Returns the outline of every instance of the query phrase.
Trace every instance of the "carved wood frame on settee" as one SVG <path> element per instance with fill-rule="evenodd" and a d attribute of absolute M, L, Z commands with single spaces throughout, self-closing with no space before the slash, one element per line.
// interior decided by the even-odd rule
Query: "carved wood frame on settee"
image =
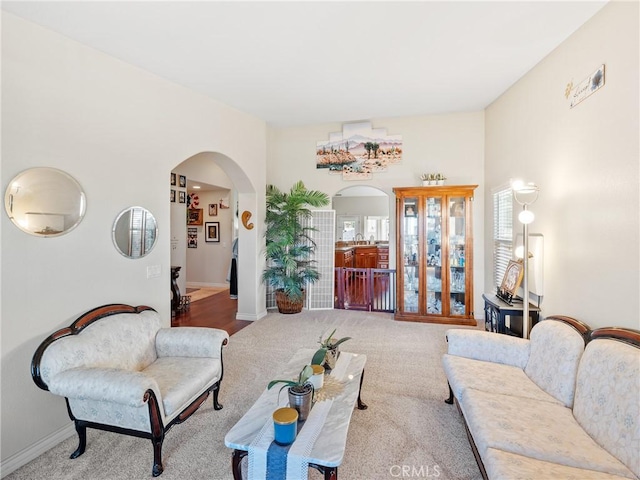
<path fill-rule="evenodd" d="M 86 446 L 86 427 L 93 428 L 137 437 L 150 439 L 153 445 L 154 457 L 152 473 L 154 477 L 159 476 L 164 470 L 162 462 L 162 446 L 165 435 L 173 425 L 182 423 L 194 413 L 204 402 L 213 391 L 213 406 L 216 411 L 223 408 L 218 399 L 220 384 L 223 378 L 224 368 L 222 354 L 222 348 L 229 342 L 225 339 L 221 346 L 220 358 L 221 366 L 220 378 L 209 389 L 204 392 L 171 421 L 167 425 L 163 424 L 159 403 L 154 392 L 150 389 L 145 392 L 143 400 L 148 405 L 151 427 L 151 432 L 141 431 L 76 419 L 71 410 L 68 398 L 65 398 L 68 413 L 75 426 L 79 439 L 79 444 L 76 450 L 70 455 L 70 459 L 75 459 L 84 453 Z M 37 386 L 44 390 L 49 390 L 41 375 L 40 364 L 44 353 L 48 346 L 58 339 L 77 334 L 93 323 L 108 316 L 125 313 L 140 313 L 144 311 L 156 311 L 152 308 L 147 306 L 132 306 L 124 304 L 108 304 L 91 310 L 78 317 L 71 325 L 55 332 L 45 339 L 36 350 L 31 363 L 31 372 L 33 380 Z"/>

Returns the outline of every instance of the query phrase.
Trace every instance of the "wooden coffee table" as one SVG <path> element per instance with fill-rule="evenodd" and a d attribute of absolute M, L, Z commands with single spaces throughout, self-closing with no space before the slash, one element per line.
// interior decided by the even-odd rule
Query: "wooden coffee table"
<path fill-rule="evenodd" d="M 347 435 L 352 413 L 356 404 L 361 411 L 368 407 L 361 401 L 361 392 L 366 356 L 342 351 L 337 362 L 347 362 L 347 367 L 342 380 L 345 388 L 333 398 L 333 402 L 309 456 L 305 458 L 309 465 L 324 474 L 325 480 L 337 480 L 337 470 L 344 457 Z M 280 397 L 280 405 L 278 405 L 278 388 L 266 389 L 249 410 L 225 436 L 225 445 L 233 450 L 232 457 L 232 467 L 234 480 L 242 480 L 241 461 L 247 455 L 251 444 L 267 422 L 271 421 L 273 412 L 287 402 L 284 389 Z M 293 357 L 282 372 L 272 378 L 295 378 L 304 365 L 308 363 L 314 354 L 315 349 L 300 349 Z M 338 364 L 332 373 L 340 370 Z"/>

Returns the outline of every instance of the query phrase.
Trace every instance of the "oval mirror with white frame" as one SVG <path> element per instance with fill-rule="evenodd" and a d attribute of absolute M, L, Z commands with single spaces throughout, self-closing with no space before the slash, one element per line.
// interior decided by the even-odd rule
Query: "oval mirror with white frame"
<path fill-rule="evenodd" d="M 117 217 L 113 225 L 112 234 L 114 244 L 117 250 L 125 257 L 134 259 L 143 257 L 150 253 L 156 243 L 158 231 L 156 219 L 147 209 L 137 206 L 133 206 L 122 211 Z"/>
<path fill-rule="evenodd" d="M 63 171 L 48 167 L 37 167 L 23 171 L 14 178 L 7 187 L 5 195 L 5 209 L 12 222 L 23 231 L 36 236 L 49 237 L 62 235 L 72 230 L 81 222 L 86 210 L 86 197 L 79 183 L 70 175 Z"/>

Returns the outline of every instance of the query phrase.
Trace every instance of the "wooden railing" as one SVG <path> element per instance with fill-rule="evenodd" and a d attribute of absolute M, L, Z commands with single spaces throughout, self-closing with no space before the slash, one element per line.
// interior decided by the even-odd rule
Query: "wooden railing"
<path fill-rule="evenodd" d="M 389 269 L 357 268 L 349 268 L 337 267 L 335 271 L 336 286 L 335 309 L 343 309 L 386 312 L 395 312 L 396 300 L 396 271 Z"/>

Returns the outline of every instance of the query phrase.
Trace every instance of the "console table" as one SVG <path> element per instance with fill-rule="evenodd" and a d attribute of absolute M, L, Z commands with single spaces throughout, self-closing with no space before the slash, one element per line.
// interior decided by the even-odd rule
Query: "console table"
<path fill-rule="evenodd" d="M 325 480 L 338 480 L 338 468 L 342 461 L 345 451 L 348 430 L 352 413 L 355 405 L 361 410 L 368 408 L 360 399 L 366 356 L 341 351 L 336 367 L 332 372 L 339 370 L 341 361 L 346 363 L 345 375 L 343 379 L 344 390 L 333 399 L 326 418 L 306 460 L 309 466 L 323 473 Z M 247 456 L 253 441 L 265 426 L 265 422 L 272 424 L 272 412 L 286 403 L 286 393 L 283 394 L 279 404 L 279 388 L 265 390 L 256 402 L 225 436 L 225 445 L 233 450 L 232 459 L 233 480 L 242 480 L 241 461 Z M 302 349 L 297 351 L 284 370 L 272 378 L 294 378 L 305 364 L 309 362 L 316 350 L 312 349 Z M 317 405 L 313 407 L 307 423 L 311 421 Z"/>
<path fill-rule="evenodd" d="M 494 294 L 483 294 L 485 318 L 485 330 L 494 332 L 522 337 L 522 324 L 523 306 L 522 301 L 516 302 L 515 300 L 512 306 L 499 298 Z M 529 308 L 530 323 L 531 329 L 539 320 L 540 308 L 530 303 Z M 505 317 L 510 316 L 510 322 L 509 327 L 506 326 Z"/>

